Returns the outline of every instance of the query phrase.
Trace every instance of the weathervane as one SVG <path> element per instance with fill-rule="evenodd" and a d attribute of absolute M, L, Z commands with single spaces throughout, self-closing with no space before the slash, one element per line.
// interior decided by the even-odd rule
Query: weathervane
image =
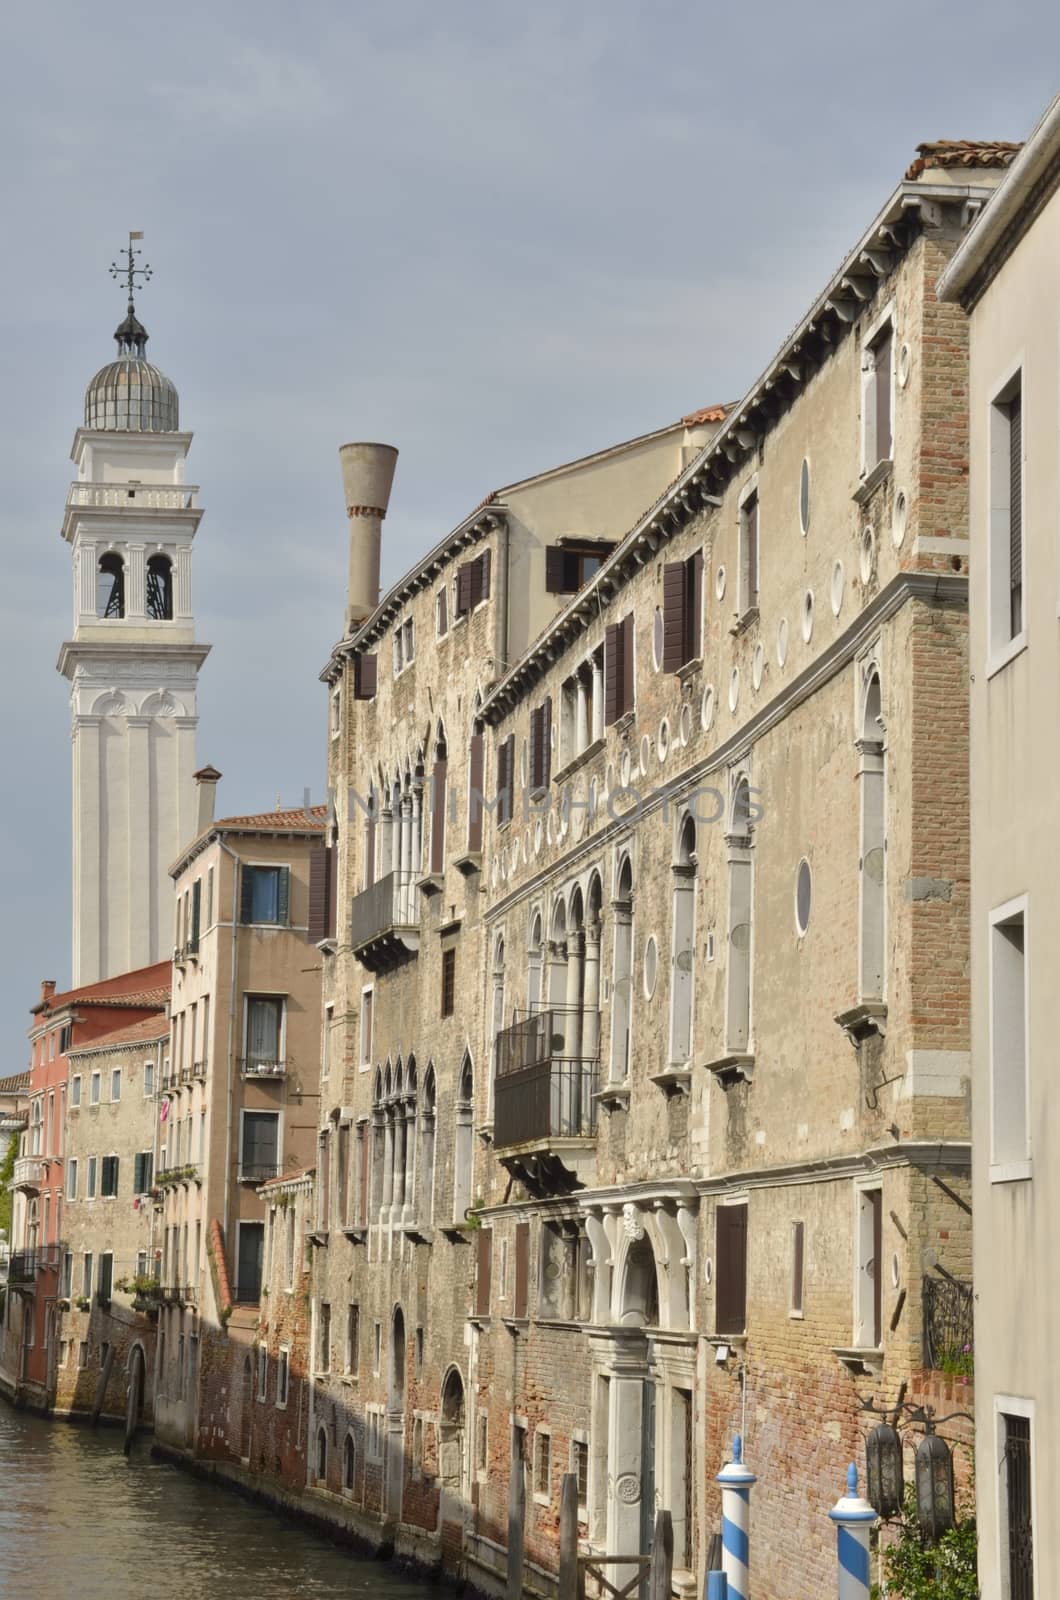
<path fill-rule="evenodd" d="M 136 266 L 136 258 L 141 255 L 142 251 L 133 247 L 133 241 L 142 240 L 144 236 L 142 231 L 129 231 L 129 243 L 123 252 L 127 258 L 125 263 L 113 262 L 109 269 L 112 276 L 117 282 L 125 280 L 128 294 L 128 308 L 131 314 L 134 308 L 134 289 L 137 276 L 145 283 L 152 277 L 152 268 L 146 263 L 142 266 Z"/>

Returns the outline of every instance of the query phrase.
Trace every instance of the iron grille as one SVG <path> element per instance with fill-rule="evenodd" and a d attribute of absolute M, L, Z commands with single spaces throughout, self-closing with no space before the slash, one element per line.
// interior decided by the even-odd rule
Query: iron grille
<path fill-rule="evenodd" d="M 931 1276 L 923 1278 L 924 1361 L 927 1368 L 953 1375 L 971 1375 L 973 1371 L 974 1301 L 972 1285 L 950 1276 L 940 1277 Z"/>
<path fill-rule="evenodd" d="M 1034 1581 L 1033 1564 L 1031 1463 L 1030 1418 L 1005 1414 L 1004 1418 L 1005 1432 L 1005 1455 L 1009 1566 L 1009 1600 L 1033 1600 Z"/>

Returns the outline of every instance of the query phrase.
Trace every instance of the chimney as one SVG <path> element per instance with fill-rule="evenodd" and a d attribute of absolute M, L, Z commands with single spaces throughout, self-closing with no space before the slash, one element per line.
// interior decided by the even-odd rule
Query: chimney
<path fill-rule="evenodd" d="M 193 774 L 197 790 L 197 811 L 196 838 L 208 829 L 214 820 L 216 786 L 222 775 L 214 766 L 208 765 Z"/>
<path fill-rule="evenodd" d="M 42 980 L 40 1002 L 43 1005 L 50 1001 L 54 995 L 56 990 L 56 980 Z"/>
<path fill-rule="evenodd" d="M 394 446 L 369 443 L 348 443 L 339 450 L 349 528 L 349 556 L 346 613 L 346 627 L 349 632 L 372 613 L 379 600 L 381 525 L 387 510 L 398 453 Z"/>

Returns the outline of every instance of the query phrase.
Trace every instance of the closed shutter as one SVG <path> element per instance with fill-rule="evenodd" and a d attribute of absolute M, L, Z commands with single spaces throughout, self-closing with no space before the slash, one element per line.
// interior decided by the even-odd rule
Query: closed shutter
<path fill-rule="evenodd" d="M 686 641 L 686 660 L 692 660 L 702 656 L 702 606 L 704 563 L 703 551 L 699 550 L 693 554 L 686 565 L 689 574 L 686 586 L 686 615 L 688 619 L 688 627 Z"/>
<path fill-rule="evenodd" d="M 793 1252 L 791 1310 L 795 1312 L 803 1312 L 804 1258 L 804 1241 L 805 1225 L 801 1219 L 793 1224 Z"/>
<path fill-rule="evenodd" d="M 515 1230 L 515 1272 L 514 1295 L 514 1316 L 518 1319 L 525 1318 L 528 1313 L 529 1257 L 530 1227 L 529 1223 L 518 1223 Z"/>
<path fill-rule="evenodd" d="M 622 649 L 622 713 L 632 710 L 635 703 L 635 692 L 634 669 L 635 664 L 634 645 L 634 618 L 632 613 L 624 619 L 621 626 L 623 638 Z"/>
<path fill-rule="evenodd" d="M 689 574 L 685 562 L 665 564 L 663 575 L 663 668 L 668 674 L 678 671 L 689 658 L 686 646 L 686 591 Z"/>
<path fill-rule="evenodd" d="M 546 548 L 545 556 L 546 560 L 546 591 L 550 593 L 563 593 L 567 592 L 565 551 L 557 546 L 551 546 Z"/>
<path fill-rule="evenodd" d="M 718 1206 L 716 1214 L 716 1334 L 743 1334 L 746 1324 L 747 1205 Z"/>
<path fill-rule="evenodd" d="M 439 636 L 444 636 L 448 630 L 448 589 L 444 587 L 437 592 L 437 632 Z"/>
<path fill-rule="evenodd" d="M 337 894 L 337 869 L 338 847 L 336 842 L 327 847 L 327 915 L 325 927 L 326 938 L 334 938 L 336 934 L 337 912 L 336 900 Z"/>
<path fill-rule="evenodd" d="M 530 724 L 529 755 L 529 782 L 531 791 L 535 793 L 542 785 L 539 771 L 541 759 L 541 713 L 544 707 L 536 707 L 531 711 Z"/>
<path fill-rule="evenodd" d="M 609 726 L 616 722 L 621 714 L 622 656 L 623 633 L 621 624 L 610 624 L 605 630 L 604 692 L 605 710 L 605 724 Z"/>
<path fill-rule="evenodd" d="M 251 923 L 253 915 L 253 869 L 243 865 L 240 869 L 240 921 L 244 924 Z"/>
<path fill-rule="evenodd" d="M 1022 630 L 1022 394 L 1018 392 L 1009 403 L 1009 541 L 1010 637 L 1015 638 Z"/>
<path fill-rule="evenodd" d="M 492 552 L 488 547 L 479 558 L 479 572 L 477 602 L 490 598 L 491 584 L 491 572 Z"/>
<path fill-rule="evenodd" d="M 551 780 L 551 741 L 552 707 L 551 697 L 546 697 L 540 712 L 541 767 L 539 780 L 541 788 L 547 788 Z"/>
<path fill-rule="evenodd" d="M 498 750 L 497 779 L 496 795 L 498 823 L 502 825 L 510 821 L 512 816 L 514 752 L 514 735 L 510 735 L 500 743 Z"/>
<path fill-rule="evenodd" d="M 441 758 L 434 762 L 432 781 L 431 804 L 431 831 L 430 852 L 431 872 L 435 874 L 444 872 L 445 846 L 445 822 L 447 767 L 447 759 Z"/>
<path fill-rule="evenodd" d="M 876 438 L 876 458 L 878 462 L 890 459 L 892 452 L 891 419 L 891 379 L 893 340 L 892 332 L 889 328 L 873 349 L 874 365 Z"/>
<path fill-rule="evenodd" d="M 484 1227 L 478 1231 L 477 1240 L 476 1315 L 481 1317 L 488 1316 L 490 1312 L 492 1269 L 492 1228 Z"/>
<path fill-rule="evenodd" d="M 191 926 L 189 938 L 189 950 L 194 953 L 198 951 L 200 934 L 201 894 L 201 880 L 196 880 L 192 887 L 191 910 Z"/>
<path fill-rule="evenodd" d="M 134 1155 L 134 1179 L 133 1192 L 137 1195 L 143 1194 L 149 1185 L 145 1180 L 144 1162 L 146 1158 L 142 1152 Z"/>
<path fill-rule="evenodd" d="M 311 849 L 309 863 L 309 887 L 308 940 L 312 943 L 319 943 L 327 937 L 331 847 L 315 846 Z"/>
<path fill-rule="evenodd" d="M 475 733 L 470 740 L 469 763 L 468 826 L 468 848 L 470 852 L 480 852 L 482 847 L 482 836 L 484 764 L 484 741 L 481 733 Z"/>
<path fill-rule="evenodd" d="M 470 611 L 472 603 L 472 564 L 464 564 L 457 570 L 456 589 L 456 613 L 457 617 L 465 615 Z"/>
<path fill-rule="evenodd" d="M 377 691 L 377 655 L 373 654 L 360 654 L 354 657 L 354 698 L 360 700 L 372 699 Z"/>
<path fill-rule="evenodd" d="M 745 509 L 745 535 L 747 542 L 746 569 L 747 579 L 747 593 L 745 597 L 746 608 L 752 608 L 758 605 L 759 589 L 759 505 L 757 493 L 747 502 Z"/>
<path fill-rule="evenodd" d="M 882 1190 L 869 1191 L 872 1214 L 873 1248 L 872 1276 L 873 1282 L 873 1314 L 872 1343 L 874 1348 L 878 1348 L 882 1343 L 882 1282 L 883 1278 L 882 1241 Z"/>
<path fill-rule="evenodd" d="M 287 925 L 289 918 L 289 891 L 290 869 L 282 866 L 278 871 L 277 900 L 277 922 L 281 925 Z"/>

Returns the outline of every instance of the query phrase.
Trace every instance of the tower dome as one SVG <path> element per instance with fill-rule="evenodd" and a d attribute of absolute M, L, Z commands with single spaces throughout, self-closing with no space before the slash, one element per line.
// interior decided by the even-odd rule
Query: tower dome
<path fill-rule="evenodd" d="M 145 353 L 148 334 L 137 318 L 130 298 L 127 315 L 114 334 L 118 347 L 118 358 L 99 370 L 88 385 L 85 398 L 85 428 L 112 431 L 173 432 L 179 429 L 179 404 L 177 391 L 171 380 L 159 369 L 147 361 Z"/>

